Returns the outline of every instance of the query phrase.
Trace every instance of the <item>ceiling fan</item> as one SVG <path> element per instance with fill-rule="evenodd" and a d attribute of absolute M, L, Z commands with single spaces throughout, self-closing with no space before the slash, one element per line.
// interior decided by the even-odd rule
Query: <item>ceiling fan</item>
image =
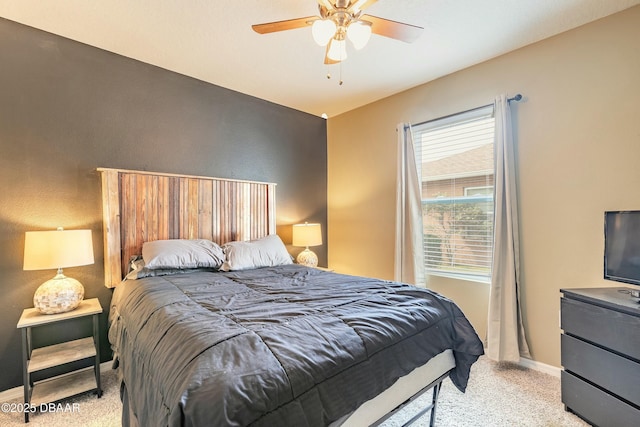
<path fill-rule="evenodd" d="M 410 43 L 420 35 L 423 28 L 408 24 L 364 14 L 363 10 L 374 4 L 378 0 L 318 0 L 319 16 L 313 16 L 267 23 L 252 25 L 253 30 L 261 34 L 283 31 L 311 26 L 314 40 L 321 46 L 326 46 L 325 59 L 325 64 L 333 64 L 341 62 L 347 58 L 346 39 L 350 40 L 356 49 L 361 49 L 366 45 L 372 33 Z"/>

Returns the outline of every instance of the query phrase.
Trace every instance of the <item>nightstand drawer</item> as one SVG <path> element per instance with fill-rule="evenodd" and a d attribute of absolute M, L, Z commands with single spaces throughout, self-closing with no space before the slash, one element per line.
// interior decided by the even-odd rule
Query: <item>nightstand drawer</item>
<path fill-rule="evenodd" d="M 561 335 L 561 347 L 562 365 L 564 369 L 583 378 L 636 405 L 640 406 L 640 364 L 575 338 L 565 335 Z"/>
<path fill-rule="evenodd" d="M 636 359 L 640 361 L 640 318 L 613 310 L 579 301 L 561 298 L 561 328 L 568 334 L 576 336 Z"/>
<path fill-rule="evenodd" d="M 580 379 L 565 371 L 561 371 L 562 400 L 569 409 L 575 412 L 594 425 L 604 427 L 628 427 L 638 425 L 638 420 L 640 420 L 640 409 L 636 408 L 631 405 L 619 400 L 602 390 Z"/>

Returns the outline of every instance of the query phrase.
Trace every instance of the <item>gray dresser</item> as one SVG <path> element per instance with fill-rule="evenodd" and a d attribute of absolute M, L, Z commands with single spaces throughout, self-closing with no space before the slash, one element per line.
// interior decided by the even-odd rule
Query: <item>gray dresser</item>
<path fill-rule="evenodd" d="M 627 293 L 623 292 L 629 288 L 587 288 L 583 289 L 562 289 L 561 308 L 561 361 L 564 369 L 561 374 L 562 400 L 566 408 L 592 424 L 603 427 L 628 427 L 640 425 L 640 304 Z"/>

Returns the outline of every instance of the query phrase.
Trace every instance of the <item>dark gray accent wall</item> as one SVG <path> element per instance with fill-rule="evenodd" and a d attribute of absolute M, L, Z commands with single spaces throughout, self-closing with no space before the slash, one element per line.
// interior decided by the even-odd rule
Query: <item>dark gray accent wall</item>
<path fill-rule="evenodd" d="M 102 361 L 112 358 L 107 339 L 107 314 L 112 292 L 103 286 L 102 220 L 100 182 L 96 167 L 119 168 L 277 182 L 278 231 L 286 243 L 290 236 L 290 225 L 302 221 L 321 222 L 326 237 L 327 213 L 326 121 L 320 118 L 210 84 L 0 18 L 0 365 L 2 369 L 0 391 L 22 385 L 20 336 L 16 324 L 23 309 L 33 306 L 32 298 L 36 288 L 54 275 L 55 271 L 22 271 L 24 232 L 28 230 L 88 228 L 93 230 L 95 265 L 65 269 L 66 274 L 84 283 L 87 298 L 98 297 L 105 311 L 101 317 Z M 70 336 L 86 326 L 70 322 L 67 328 L 50 328 L 39 333 L 33 338 L 41 344 Z M 323 266 L 327 261 L 327 244 L 315 249 Z"/>

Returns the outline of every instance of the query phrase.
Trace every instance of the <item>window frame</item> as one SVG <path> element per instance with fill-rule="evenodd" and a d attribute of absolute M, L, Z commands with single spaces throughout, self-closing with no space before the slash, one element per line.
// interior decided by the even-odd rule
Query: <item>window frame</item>
<path fill-rule="evenodd" d="M 464 199 L 470 200 L 481 198 L 492 202 L 485 214 L 490 216 L 491 229 L 487 244 L 483 245 L 484 253 L 489 255 L 488 261 L 477 262 L 489 264 L 487 272 L 475 273 L 460 267 L 451 269 L 437 268 L 430 264 L 430 256 L 427 248 L 428 242 L 428 237 L 426 221 L 423 230 L 423 250 L 425 255 L 424 266 L 426 275 L 450 278 L 474 282 L 490 283 L 492 272 L 492 262 L 495 232 L 494 227 L 495 218 L 494 213 L 495 209 L 494 190 L 490 194 L 467 196 L 468 189 L 495 188 L 493 180 L 495 176 L 495 154 L 491 170 L 483 171 L 491 173 L 472 175 L 473 176 L 490 176 L 492 185 L 483 185 L 464 187 L 462 196 L 452 196 L 445 199 L 459 199 L 462 203 L 466 203 Z M 493 132 L 491 136 L 492 144 L 495 151 L 495 122 L 493 105 L 490 105 L 436 119 L 412 126 L 412 134 L 415 146 L 417 168 L 421 172 L 424 160 L 422 148 L 422 135 L 449 127 L 452 129 L 465 123 L 475 122 L 492 118 L 493 122 Z M 428 187 L 427 180 L 420 178 L 420 183 L 423 193 L 421 198 L 423 209 L 423 221 L 426 220 L 425 205 L 431 203 L 437 203 L 438 197 L 425 197 L 425 183 Z M 449 239 L 456 236 L 456 232 L 445 231 L 445 238 Z M 473 268 L 472 264 L 466 266 L 469 269 Z M 451 256 L 456 256 L 454 252 Z"/>

